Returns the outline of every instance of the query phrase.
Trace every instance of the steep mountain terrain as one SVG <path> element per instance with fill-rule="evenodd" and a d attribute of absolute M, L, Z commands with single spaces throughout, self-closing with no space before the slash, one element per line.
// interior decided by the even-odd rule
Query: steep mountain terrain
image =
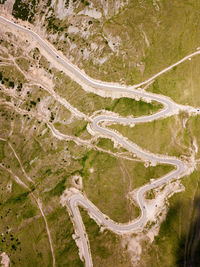
<path fill-rule="evenodd" d="M 160 162 L 154 162 L 131 151 L 128 146 L 122 145 L 127 141 L 131 145 L 137 144 L 147 155 L 159 155 L 163 158 L 173 157 L 188 164 L 188 170 L 180 180 L 175 179 L 145 193 L 144 209 L 148 207 L 148 223 L 144 225 L 141 232 L 118 233 L 98 221 L 88 207 L 79 208 L 89 254 L 92 258 L 93 266 L 138 267 L 199 266 L 200 237 L 199 232 L 200 156 L 199 148 L 200 144 L 200 77 L 199 73 L 200 61 L 200 19 L 199 15 L 200 5 L 199 1 L 163 0 L 42 0 L 1 0 L 0 5 L 0 15 L 15 23 L 10 24 L 0 21 L 0 261 L 3 266 L 84 266 L 87 262 L 83 247 L 83 242 L 72 208 L 69 204 L 71 195 L 78 192 L 93 203 L 105 216 L 106 220 L 124 224 L 142 216 L 143 212 L 136 197 L 138 188 L 153 182 L 176 170 L 177 166 Z M 99 126 L 113 132 L 112 136 L 96 132 L 92 124 L 95 118 L 102 115 L 113 119 L 99 122 Z M 15 28 L 15 24 L 35 32 L 54 52 L 50 53 L 28 32 Z M 162 116 L 165 107 L 160 99 L 171 102 L 172 108 L 171 113 Z M 62 65 L 61 59 L 73 64 L 71 72 Z M 147 118 L 144 122 L 133 123 L 134 117 Z M 90 78 L 86 82 L 82 77 L 87 74 L 97 87 L 91 85 Z M 155 119 L 147 119 L 157 113 L 162 114 Z M 167 72 L 166 67 L 179 62 Z M 148 82 L 149 78 L 162 71 L 159 75 Z M 76 67 L 80 69 L 81 76 L 77 76 Z M 100 89 L 104 85 L 114 89 Z M 153 101 L 148 95 L 159 97 Z M 145 94 L 140 98 L 136 93 Z M 132 122 L 128 124 L 124 117 Z M 147 80 L 144 85 L 137 85 Z M 107 86 L 102 82 L 110 82 Z"/>

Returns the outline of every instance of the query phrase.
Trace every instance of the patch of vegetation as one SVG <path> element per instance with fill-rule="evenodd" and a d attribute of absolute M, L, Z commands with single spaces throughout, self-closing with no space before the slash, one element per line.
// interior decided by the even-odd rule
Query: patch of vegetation
<path fill-rule="evenodd" d="M 1 4 L 3 4 L 7 1 L 5 0 L 1 0 L 0 3 Z"/>
<path fill-rule="evenodd" d="M 47 6 L 48 8 L 51 4 L 51 0 L 48 0 L 47 2 Z"/>
<path fill-rule="evenodd" d="M 183 104 L 187 104 L 198 107 L 200 106 L 199 87 L 200 77 L 199 75 L 200 59 L 198 54 L 196 57 L 192 57 L 191 60 L 188 60 L 178 66 L 177 66 L 170 71 L 162 75 L 158 78 L 156 80 L 147 90 L 160 94 L 166 95 L 170 97 L 178 103 Z"/>
<path fill-rule="evenodd" d="M 99 140 L 97 144 L 98 146 L 104 149 L 116 152 L 118 150 L 114 148 L 113 140 L 112 142 L 110 139 L 106 138 L 100 138 L 97 140 Z"/>
<path fill-rule="evenodd" d="M 56 245 L 55 248 L 56 265 L 62 267 L 60 266 L 64 266 L 83 267 L 84 266 L 83 262 L 80 259 L 78 253 L 78 249 L 72 236 L 74 232 L 73 226 L 67 211 L 65 207 L 57 206 L 48 216 L 48 223 L 52 230 L 52 234 L 53 242 Z"/>
<path fill-rule="evenodd" d="M 51 260 L 51 256 L 49 253 L 49 246 L 48 239 L 46 235 L 45 225 L 42 218 L 37 217 L 39 213 L 38 209 L 34 200 L 30 197 L 29 193 L 25 190 L 19 185 L 15 183 L 13 178 L 4 170 L 0 169 L 0 207 L 1 205 L 0 214 L 0 229 L 1 233 L 0 242 L 0 250 L 6 252 L 9 256 L 12 265 L 27 266 L 33 264 L 37 265 L 46 264 L 50 264 Z M 37 243 L 37 249 L 34 248 Z M 40 254 L 40 257 L 37 256 Z"/>
<path fill-rule="evenodd" d="M 54 14 L 51 14 L 50 16 L 46 18 L 47 26 L 47 31 L 50 32 L 54 33 L 61 32 L 65 32 L 63 31 L 68 28 L 66 28 L 66 23 L 65 23 L 61 20 L 57 18 L 56 17 Z"/>
<path fill-rule="evenodd" d="M 53 244 L 56 256 L 56 265 L 61 267 L 65 263 L 71 266 L 84 266 L 79 258 L 77 246 L 72 238 L 73 231 L 73 227 L 66 209 L 60 206 L 59 198 L 63 191 L 66 187 L 65 183 L 67 177 L 76 170 L 80 168 L 79 162 L 76 159 L 69 164 L 69 158 L 64 155 L 68 155 L 67 148 L 67 142 L 61 142 L 58 144 L 56 139 L 49 135 L 47 135 L 41 139 L 37 136 L 37 132 L 31 132 L 30 130 L 34 121 L 29 121 L 27 125 L 24 120 L 25 125 L 23 133 L 21 130 L 21 121 L 18 117 L 15 121 L 11 138 L 13 145 L 27 172 L 34 180 L 36 185 L 34 193 L 41 197 L 45 214 L 49 214 L 47 217 L 50 230 L 53 240 Z M 52 258 L 45 226 L 43 219 L 34 201 L 29 193 L 25 191 L 22 187 L 15 183 L 9 173 L 0 168 L 0 207 L 0 229 L 1 233 L 8 231 L 9 234 L 4 233 L 2 245 L 0 243 L 0 249 L 8 253 L 12 263 L 10 264 L 24 266 L 30 265 L 39 266 L 43 265 L 48 266 L 52 266 Z M 10 159 L 14 160 L 14 156 L 11 157 L 8 148 L 7 143 L 0 141 L 0 155 L 5 162 L 10 161 L 10 167 L 14 173 L 19 172 L 20 166 L 14 168 Z M 80 155 L 80 149 L 74 148 L 69 143 L 69 151 L 74 150 Z M 2 109 L 5 114 L 10 112 L 12 115 L 12 111 Z M 5 119 L 1 123 L 5 129 Z M 50 189 L 48 192 L 43 191 Z M 19 175 L 20 179 L 23 177 Z"/>
<path fill-rule="evenodd" d="M 152 188 L 149 192 L 148 190 L 145 196 L 146 199 L 155 199 L 155 192 Z"/>
<path fill-rule="evenodd" d="M 66 177 L 63 177 L 61 181 L 58 182 L 54 188 L 49 191 L 49 194 L 52 196 L 61 196 L 61 195 L 66 188 L 66 184 L 65 186 L 66 181 Z"/>
<path fill-rule="evenodd" d="M 25 1 L 19 0 L 15 0 L 15 2 L 13 6 L 12 14 L 15 18 L 24 20 L 24 21 L 28 20 L 28 22 L 33 23 L 34 21 L 34 16 L 36 13 L 36 9 L 38 4 L 38 0 Z"/>
<path fill-rule="evenodd" d="M 0 67 L 1 77 L 1 83 L 5 85 L 6 87 L 14 89 L 13 88 L 16 86 L 20 86 L 21 83 L 21 85 L 25 82 L 27 82 L 25 78 L 21 72 L 14 66 L 2 66 Z"/>
<path fill-rule="evenodd" d="M 16 62 L 22 70 L 27 72 L 29 70 L 30 64 L 31 62 L 27 59 L 23 57 L 19 58 L 18 59 L 17 57 Z"/>
<path fill-rule="evenodd" d="M 39 61 L 39 67 L 40 67 L 46 70 L 47 72 L 49 70 L 50 64 L 47 59 L 43 56 L 42 55 Z"/>
<path fill-rule="evenodd" d="M 68 124 L 64 124 L 57 122 L 58 123 L 54 123 L 55 128 L 59 130 L 61 132 L 68 135 L 72 135 L 77 137 L 81 137 L 83 139 L 89 139 L 91 137 L 89 133 L 88 134 L 86 127 L 87 129 L 87 122 L 82 120 L 81 121 L 77 120 L 74 120 L 72 123 Z"/>
<path fill-rule="evenodd" d="M 110 108 L 111 111 L 118 113 L 122 116 L 131 116 L 129 115 L 138 116 L 151 114 L 156 112 L 163 107 L 162 106 L 162 105 L 157 103 L 153 101 L 152 103 L 146 103 L 140 100 L 141 101 L 137 101 L 133 99 L 129 98 L 121 98 L 113 101 L 113 103 Z M 108 110 L 109 110 L 109 108 L 105 108 Z"/>

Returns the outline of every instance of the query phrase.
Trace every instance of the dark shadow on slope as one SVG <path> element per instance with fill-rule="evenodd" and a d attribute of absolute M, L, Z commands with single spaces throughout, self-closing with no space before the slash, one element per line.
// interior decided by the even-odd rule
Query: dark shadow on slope
<path fill-rule="evenodd" d="M 178 267 L 199 267 L 200 265 L 200 196 L 196 197 L 198 198 L 195 198 L 193 207 L 190 207 L 193 209 L 191 218 L 189 218 L 189 210 L 188 213 L 188 217 L 184 219 L 187 220 L 191 220 L 190 226 L 188 232 L 188 234 L 182 236 L 179 243 L 178 248 L 176 252 L 177 258 L 177 262 L 176 262 Z"/>

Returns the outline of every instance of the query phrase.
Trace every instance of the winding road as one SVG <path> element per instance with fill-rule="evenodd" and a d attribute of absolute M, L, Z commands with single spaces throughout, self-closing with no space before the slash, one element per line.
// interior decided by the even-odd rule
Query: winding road
<path fill-rule="evenodd" d="M 199 114 L 199 109 L 188 106 L 180 105 L 176 103 L 169 98 L 161 95 L 158 95 L 140 90 L 136 89 L 152 81 L 160 75 L 170 70 L 175 66 L 196 55 L 200 54 L 200 50 L 189 55 L 172 65 L 166 68 L 149 79 L 139 84 L 132 86 L 126 86 L 98 81 L 91 78 L 55 51 L 51 46 L 36 33 L 29 29 L 15 23 L 1 16 L 0 17 L 0 22 L 30 35 L 33 39 L 39 43 L 48 54 L 52 58 L 58 62 L 71 73 L 85 84 L 99 90 L 127 93 L 132 94 L 133 98 L 137 97 L 150 101 L 155 100 L 163 105 L 163 109 L 156 113 L 148 116 L 143 116 L 135 118 L 131 117 L 124 118 L 117 116 L 106 114 L 91 117 L 90 127 L 94 134 L 97 133 L 106 137 L 114 140 L 129 151 L 146 161 L 172 165 L 176 168 L 166 175 L 142 187 L 137 190 L 136 198 L 141 211 L 140 217 L 133 221 L 125 224 L 116 223 L 110 219 L 105 215 L 95 206 L 80 192 L 74 192 L 68 199 L 68 206 L 73 216 L 73 221 L 80 238 L 81 242 L 82 253 L 87 267 L 93 266 L 91 253 L 90 252 L 87 236 L 85 234 L 85 230 L 78 207 L 81 206 L 88 210 L 89 213 L 96 222 L 116 233 L 121 234 L 136 231 L 142 231 L 148 220 L 147 217 L 147 207 L 144 200 L 145 193 L 150 190 L 166 183 L 173 179 L 180 178 L 187 174 L 191 173 L 193 170 L 187 162 L 174 157 L 156 155 L 143 150 L 138 146 L 125 138 L 116 132 L 103 126 L 102 127 L 102 122 L 115 122 L 129 125 L 130 124 L 134 124 L 148 122 L 176 114 L 181 110 L 184 110 L 194 114 Z"/>

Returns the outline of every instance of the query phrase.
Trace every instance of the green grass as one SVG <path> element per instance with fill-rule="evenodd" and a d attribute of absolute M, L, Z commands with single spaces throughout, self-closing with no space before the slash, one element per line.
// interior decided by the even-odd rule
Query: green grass
<path fill-rule="evenodd" d="M 148 190 L 145 196 L 146 199 L 155 199 L 155 193 L 153 189 L 152 188 L 149 192 Z"/>
<path fill-rule="evenodd" d="M 47 71 L 49 70 L 50 64 L 48 60 L 43 56 L 42 55 L 39 61 L 39 67 L 42 68 Z"/>
<path fill-rule="evenodd" d="M 11 118 L 13 118 L 12 114 L 11 113 L 10 111 L 9 113 L 9 109 L 4 106 L 0 106 L 0 123 L 3 127 L 0 128 L 0 132 L 1 138 L 2 138 L 6 139 L 9 134 L 10 128 L 10 124 Z M 3 144 L 2 141 L 1 144 Z"/>
<path fill-rule="evenodd" d="M 151 114 L 156 112 L 163 107 L 162 106 L 162 105 L 157 103 L 153 101 L 152 103 L 146 103 L 142 101 L 136 101 L 130 98 L 122 98 L 114 100 L 114 102 L 111 106 L 110 110 L 114 112 L 118 113 L 122 116 L 128 116 L 132 115 L 136 117 L 139 116 Z"/>
<path fill-rule="evenodd" d="M 26 123 L 26 120 L 22 116 L 15 119 L 13 127 L 13 132 L 10 139 L 24 167 L 30 176 L 34 179 L 36 184 L 34 193 L 39 195 L 42 199 L 45 215 L 46 213 L 53 240 L 53 245 L 55 250 L 57 266 L 84 266 L 79 258 L 77 246 L 72 238 L 73 231 L 73 227 L 66 209 L 62 208 L 59 203 L 59 198 L 63 191 L 69 183 L 69 175 L 81 167 L 79 160 L 68 158 L 69 153 L 76 152 L 79 157 L 81 154 L 81 149 L 72 142 L 64 142 L 58 141 L 50 135 L 40 139 L 39 134 L 44 128 L 38 129 L 32 132 L 30 130 L 35 119 Z M 0 245 L 0 249 L 8 254 L 11 260 L 11 264 L 18 266 L 42 266 L 40 265 L 52 266 L 52 259 L 45 227 L 44 222 L 35 203 L 30 198 L 28 193 L 20 186 L 13 182 L 13 177 L 6 171 L 0 169 L 0 201 L 1 205 L 0 216 L 0 227 L 1 233 L 11 228 L 12 230 L 9 234 L 5 234 L 6 241 Z M 15 159 L 6 143 L 1 141 L 0 144 L 0 154 L 2 159 L 10 166 L 14 173 L 19 171 L 15 163 Z M 15 117 L 15 113 L 13 114 L 8 110 L 4 109 L 5 116 L 3 118 L 9 117 L 11 115 Z M 12 181 L 12 191 L 10 194 L 6 187 Z M 7 120 L 2 120 L 2 126 L 6 125 Z M 21 130 L 22 123 L 25 123 L 23 133 Z M 34 163 L 30 164 L 30 161 L 38 157 Z M 85 153 L 85 148 L 83 148 L 83 156 Z M 10 240 L 13 234 L 14 239 Z M 18 175 L 21 179 L 23 175 Z"/>
<path fill-rule="evenodd" d="M 88 133 L 87 128 L 87 122 L 83 120 L 75 120 L 71 123 L 66 125 L 61 123 L 57 122 L 54 124 L 55 128 L 59 130 L 62 133 L 68 135 L 79 137 L 83 139 L 87 139 L 91 138 L 91 135 Z"/>
<path fill-rule="evenodd" d="M 28 72 L 30 65 L 31 61 L 30 63 L 30 60 L 29 60 L 24 57 L 20 57 L 22 58 L 17 58 L 16 61 L 17 64 L 20 68 L 21 69 L 26 72 Z"/>
<path fill-rule="evenodd" d="M 14 182 L 12 177 L 5 172 L 4 170 L 0 169 L 0 175 L 1 179 L 0 186 L 0 201 L 1 205 L 0 214 L 0 230 L 2 234 L 0 240 L 0 249 L 8 254 L 12 265 L 19 266 L 25 266 L 33 264 L 36 266 L 41 265 L 42 263 L 48 266 L 51 264 L 51 258 L 49 246 L 44 223 L 43 219 L 40 217 L 35 217 L 39 215 L 38 209 L 30 194 L 19 185 Z M 7 189 L 7 185 L 11 183 L 11 192 Z"/>
<path fill-rule="evenodd" d="M 4 158 L 5 156 L 4 150 L 4 146 L 7 144 L 5 142 L 0 140 L 0 161 L 1 163 Z"/>
<path fill-rule="evenodd" d="M 132 177 L 133 180 L 132 185 L 133 189 L 137 188 L 145 184 L 151 180 L 149 179 L 155 179 L 159 178 L 173 170 L 175 168 L 171 165 L 169 165 L 157 164 L 155 167 L 151 166 L 146 168 L 145 166 L 144 168 L 144 163 L 141 162 L 133 164 L 131 161 L 126 161 L 125 164 L 126 168 L 129 172 Z"/>
<path fill-rule="evenodd" d="M 14 66 L 2 66 L 0 67 L 0 71 L 2 74 L 2 80 L 4 85 L 9 88 L 13 89 L 13 86 L 10 84 L 12 83 L 16 86 L 17 86 L 21 83 L 27 82 L 27 81 L 21 72 Z"/>
<path fill-rule="evenodd" d="M 128 139 L 134 142 L 142 148 L 147 150 L 153 153 L 165 154 L 167 153 L 174 156 L 187 155 L 190 153 L 189 148 L 191 144 L 191 136 L 188 130 L 183 128 L 182 124 L 183 116 L 175 116 L 177 117 L 172 117 L 164 119 L 146 123 L 136 124 L 135 127 L 131 128 L 128 126 L 116 125 L 112 125 L 111 128 L 115 129 L 120 132 L 124 136 L 128 137 Z"/>
<path fill-rule="evenodd" d="M 25 21 L 28 20 L 28 22 L 33 23 L 34 21 L 34 16 L 37 11 L 37 9 L 36 8 L 38 4 L 38 0 L 33 0 L 29 2 L 24 2 L 20 0 L 15 0 L 12 11 L 12 15 L 17 19 L 21 19 Z"/>
<path fill-rule="evenodd" d="M 52 196 L 61 196 L 66 187 L 65 182 L 66 184 L 66 177 L 65 177 L 63 178 L 62 179 L 62 180 L 58 182 L 54 188 L 49 191 L 49 194 Z"/>
<path fill-rule="evenodd" d="M 98 141 L 97 146 L 99 146 L 101 148 L 115 152 L 117 152 L 117 150 L 118 149 L 114 148 L 114 144 L 113 141 L 109 140 L 111 139 L 103 138 L 99 138 Z"/>
<path fill-rule="evenodd" d="M 1 147 L 1 152 L 2 157 L 1 158 L 1 162 L 8 171 L 10 170 L 14 172 L 14 174 L 18 176 L 24 183 L 28 185 L 27 180 L 26 182 L 26 177 L 25 177 L 23 172 L 22 171 L 18 161 L 15 156 L 13 152 L 7 142 L 2 142 Z"/>
<path fill-rule="evenodd" d="M 33 264 L 36 266 L 39 265 L 44 264 L 48 266 L 52 265 L 52 257 L 51 253 L 48 239 L 44 222 L 42 217 L 40 217 L 40 218 L 34 221 L 29 225 L 27 224 L 24 228 L 22 232 L 22 230 L 20 231 L 18 236 L 21 241 L 22 245 L 21 255 L 21 266 L 25 266 Z M 16 262 L 17 258 L 16 257 L 12 260 Z"/>
<path fill-rule="evenodd" d="M 199 87 L 200 78 L 199 74 L 200 60 L 199 54 L 198 56 L 192 57 L 191 61 L 187 60 L 187 61 L 174 68 L 169 72 L 160 76 L 149 88 L 149 90 L 155 93 L 166 95 L 170 97 L 175 101 L 182 104 L 186 104 L 198 107 L 200 106 Z"/>
<path fill-rule="evenodd" d="M 78 251 L 78 249 L 76 245 L 74 240 L 72 239 L 72 235 L 74 232 L 73 226 L 67 211 L 66 208 L 56 205 L 54 209 L 48 216 L 48 220 L 49 226 L 51 230 L 53 242 L 55 247 L 56 266 L 66 266 L 83 267 L 84 265 L 79 258 Z"/>

